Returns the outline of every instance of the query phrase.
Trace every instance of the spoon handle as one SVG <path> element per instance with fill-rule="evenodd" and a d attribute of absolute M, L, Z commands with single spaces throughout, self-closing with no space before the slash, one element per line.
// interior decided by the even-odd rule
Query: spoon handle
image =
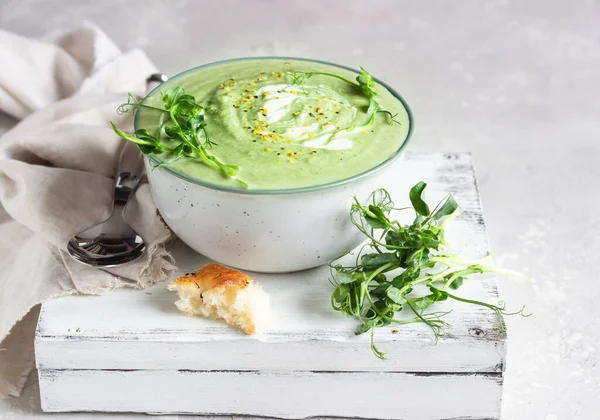
<path fill-rule="evenodd" d="M 138 185 L 143 173 L 144 168 L 142 155 L 138 147 L 133 143 L 126 141 L 122 148 L 115 178 L 115 189 L 114 204 L 124 206 Z"/>
<path fill-rule="evenodd" d="M 159 85 L 167 81 L 168 81 L 169 78 L 165 75 L 161 73 L 154 73 L 149 76 L 146 80 L 146 89 L 148 93 L 149 93 Z"/>

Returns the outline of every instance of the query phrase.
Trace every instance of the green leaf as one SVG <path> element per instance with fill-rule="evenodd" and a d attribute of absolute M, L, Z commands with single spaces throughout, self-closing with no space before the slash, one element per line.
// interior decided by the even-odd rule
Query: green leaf
<path fill-rule="evenodd" d="M 150 145 L 138 144 L 138 147 L 143 154 L 149 155 L 158 154 L 160 153 L 160 149 L 158 149 L 154 146 Z"/>
<path fill-rule="evenodd" d="M 149 141 L 155 143 L 161 141 L 155 136 L 150 134 L 147 129 L 139 129 L 134 132 L 134 134 L 137 138 Z"/>
<path fill-rule="evenodd" d="M 399 288 L 399 289 L 403 287 L 407 284 L 412 282 L 418 279 L 420 274 L 420 267 L 412 267 L 407 269 L 400 274 L 393 278 L 391 282 L 393 286 Z"/>
<path fill-rule="evenodd" d="M 419 266 L 422 264 L 424 249 L 422 246 L 418 246 L 412 254 L 408 254 L 405 259 L 404 264 L 408 267 L 412 265 L 413 266 Z"/>
<path fill-rule="evenodd" d="M 367 114 L 369 115 L 373 115 L 373 116 L 382 109 L 380 104 L 376 97 L 377 96 L 372 96 L 367 110 Z M 374 118 L 373 121 L 374 123 Z"/>
<path fill-rule="evenodd" d="M 374 216 L 375 217 L 389 223 L 389 221 L 386 215 L 382 209 L 379 206 L 370 204 L 368 207 L 369 212 L 371 212 Z"/>
<path fill-rule="evenodd" d="M 410 200 L 417 214 L 427 217 L 430 215 L 430 210 L 428 206 L 424 200 L 423 201 L 422 195 L 427 185 L 427 184 L 421 181 L 411 188 L 409 195 Z"/>
<path fill-rule="evenodd" d="M 360 88 L 369 96 L 375 95 L 375 82 L 371 74 L 366 71 L 362 66 L 361 69 L 361 73 L 357 76 L 356 80 Z"/>
<path fill-rule="evenodd" d="M 163 105 L 166 110 L 170 110 L 171 108 L 178 100 L 184 93 L 184 89 L 181 87 L 173 87 L 166 91 L 162 91 L 160 92 L 163 101 Z"/>
<path fill-rule="evenodd" d="M 342 284 L 352 283 L 358 280 L 359 280 L 359 277 L 355 278 L 349 273 L 347 273 L 342 271 L 338 271 L 335 273 L 335 277 L 338 282 Z"/>
<path fill-rule="evenodd" d="M 377 229 L 381 229 L 389 227 L 390 223 L 389 220 L 385 214 L 382 209 L 377 206 L 373 205 L 369 205 L 368 210 L 365 214 L 365 220 L 372 228 Z"/>
<path fill-rule="evenodd" d="M 449 195 L 443 205 L 436 211 L 432 217 L 433 220 L 438 220 L 443 217 L 453 214 L 459 207 L 452 195 Z"/>
<path fill-rule="evenodd" d="M 398 246 L 402 246 L 404 243 L 404 237 L 399 234 L 399 233 L 393 230 L 391 230 L 387 232 L 385 237 L 385 241 L 387 245 Z"/>
<path fill-rule="evenodd" d="M 437 288 L 429 284 L 429 288 L 432 293 L 433 298 L 435 302 L 447 300 L 448 298 L 448 293 Z"/>
<path fill-rule="evenodd" d="M 417 309 L 419 309 L 422 311 L 426 309 L 432 305 L 435 301 L 433 295 L 427 295 L 420 298 L 418 298 L 413 301 L 411 301 L 412 305 Z"/>
<path fill-rule="evenodd" d="M 373 277 L 371 281 L 375 283 L 382 284 L 387 284 L 387 278 L 385 274 L 381 273 Z"/>
<path fill-rule="evenodd" d="M 395 287 L 392 286 L 387 289 L 386 293 L 389 298 L 396 303 L 400 305 L 404 304 L 406 301 L 405 297 L 401 293 L 399 289 Z"/>
<path fill-rule="evenodd" d="M 145 154 L 149 155 L 161 153 L 163 151 L 160 142 L 156 137 L 152 136 L 145 130 L 137 130 L 134 135 L 119 130 L 113 122 L 110 122 L 115 133 L 124 139 L 132 142 L 138 145 L 139 149 Z"/>
<path fill-rule="evenodd" d="M 344 302 L 349 295 L 350 291 L 350 287 L 346 284 L 340 284 L 334 291 L 332 297 L 335 302 L 340 303 Z"/>
<path fill-rule="evenodd" d="M 402 310 L 403 306 L 402 304 L 399 304 L 395 302 L 388 298 L 385 301 L 385 306 L 389 309 L 390 313 L 390 317 L 393 317 L 394 313 Z"/>
<path fill-rule="evenodd" d="M 385 296 L 387 289 L 391 286 L 387 283 L 384 283 L 369 291 L 372 298 L 379 298 L 383 296 Z"/>
<path fill-rule="evenodd" d="M 191 152 L 191 148 L 187 145 L 188 144 L 182 143 L 174 149 L 172 153 L 172 156 L 177 157 L 182 157 L 187 156 L 192 153 Z"/>
<path fill-rule="evenodd" d="M 167 136 L 172 139 L 176 139 L 181 135 L 183 135 L 181 128 L 177 126 L 170 124 L 165 124 L 162 129 L 166 136 Z"/>
<path fill-rule="evenodd" d="M 396 262 L 397 260 L 395 253 L 377 253 L 373 254 L 366 254 L 361 257 L 361 264 L 365 270 L 370 271 L 376 269 L 385 264 L 392 262 Z"/>
<path fill-rule="evenodd" d="M 391 282 L 395 288 L 401 288 L 412 280 L 410 276 L 406 274 L 407 272 L 405 271 L 393 278 Z"/>
<path fill-rule="evenodd" d="M 412 226 L 418 226 L 420 227 L 425 219 L 426 219 L 426 217 L 419 214 L 418 213 L 414 220 L 412 224 Z"/>
<path fill-rule="evenodd" d="M 171 158 L 160 163 L 155 167 L 160 167 L 164 165 L 168 165 L 173 163 L 181 159 L 192 156 L 192 152 L 191 149 L 186 143 L 182 143 L 176 147 L 171 153 Z"/>
<path fill-rule="evenodd" d="M 429 229 L 423 229 L 420 234 L 419 238 L 421 242 L 424 247 L 437 250 L 440 244 L 439 237 L 437 233 Z"/>
<path fill-rule="evenodd" d="M 365 215 L 365 221 L 374 229 L 383 229 L 387 227 L 388 226 L 386 223 L 379 220 L 368 215 Z"/>
<path fill-rule="evenodd" d="M 459 288 L 463 283 L 463 277 L 457 277 L 451 282 L 449 286 L 453 289 L 455 290 Z"/>

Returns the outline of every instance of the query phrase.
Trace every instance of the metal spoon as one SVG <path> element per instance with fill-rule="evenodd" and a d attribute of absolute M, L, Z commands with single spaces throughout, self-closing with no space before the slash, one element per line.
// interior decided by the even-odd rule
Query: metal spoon
<path fill-rule="evenodd" d="M 143 240 L 123 219 L 123 211 L 126 204 L 138 185 L 144 170 L 142 154 L 136 145 L 130 142 L 126 141 L 121 151 L 115 182 L 114 204 L 112 214 L 107 220 L 76 235 L 68 242 L 67 249 L 70 255 L 79 262 L 95 267 L 111 267 L 121 265 L 139 258 L 145 250 L 145 244 Z M 150 89 L 152 84 L 160 83 L 167 80 L 166 76 L 159 74 L 153 74 L 147 80 L 147 88 Z"/>
<path fill-rule="evenodd" d="M 143 173 L 143 164 L 142 155 L 137 146 L 130 142 L 126 142 L 121 151 L 117 173 L 115 179 L 115 188 L 113 212 L 107 220 L 76 235 L 68 242 L 67 249 L 70 255 L 80 262 L 95 267 L 108 267 L 120 265 L 134 260 L 140 257 L 145 249 L 144 240 L 123 220 L 123 210 L 129 199 L 136 188 Z"/>

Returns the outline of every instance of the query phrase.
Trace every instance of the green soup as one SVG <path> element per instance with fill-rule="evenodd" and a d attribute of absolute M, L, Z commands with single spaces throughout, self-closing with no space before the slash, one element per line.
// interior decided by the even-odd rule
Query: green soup
<path fill-rule="evenodd" d="M 208 151 L 225 164 L 239 166 L 237 177 L 247 184 L 249 189 L 286 189 L 326 184 L 365 172 L 396 154 L 409 135 L 410 129 L 409 113 L 398 97 L 381 84 L 376 83 L 375 90 L 382 108 L 394 115 L 394 122 L 386 113 L 377 113 L 372 124 L 365 127 L 369 120 L 369 98 L 360 89 L 334 77 L 322 75 L 315 75 L 301 82 L 293 77 L 301 72 L 328 72 L 354 81 L 358 73 L 333 65 L 305 60 L 260 58 L 237 60 L 200 67 L 177 76 L 162 85 L 146 99 L 145 104 L 161 108 L 162 102 L 159 92 L 177 86 L 194 96 L 199 104 L 211 107 L 206 114 L 206 133 L 214 144 Z M 167 164 L 170 168 L 185 175 L 208 183 L 238 188 L 240 184 L 198 160 L 186 159 Z M 156 134 L 160 123 L 160 112 L 142 108 L 136 118 L 136 128 L 144 128 Z M 159 156 L 158 161 L 169 161 L 169 156 Z"/>

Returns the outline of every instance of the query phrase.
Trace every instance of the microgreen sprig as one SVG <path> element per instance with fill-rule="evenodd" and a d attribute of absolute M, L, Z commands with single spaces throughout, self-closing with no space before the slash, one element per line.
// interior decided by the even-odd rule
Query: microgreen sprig
<path fill-rule="evenodd" d="M 377 113 L 382 113 L 388 116 L 390 124 L 401 124 L 395 118 L 397 114 L 393 114 L 389 111 L 384 109 L 380 104 L 379 98 L 375 90 L 376 87 L 374 77 L 361 66 L 361 72 L 356 78 L 356 82 L 350 80 L 342 76 L 333 73 L 323 72 L 302 72 L 296 71 L 294 72 L 288 71 L 288 74 L 291 78 L 292 85 L 302 85 L 310 78 L 318 75 L 332 77 L 340 80 L 360 90 L 369 99 L 369 106 L 367 110 L 367 121 L 361 125 L 354 125 L 338 130 L 338 132 L 350 132 L 358 130 L 364 130 L 370 127 L 374 124 Z"/>
<path fill-rule="evenodd" d="M 247 188 L 246 183 L 236 177 L 239 166 L 225 164 L 207 151 L 215 144 L 209 137 L 207 130 L 206 113 L 213 111 L 210 107 L 198 105 L 194 96 L 185 93 L 184 89 L 180 87 L 174 87 L 165 91 L 160 92 L 164 109 L 140 103 L 132 94 L 128 94 L 128 101 L 118 107 L 117 112 L 122 114 L 141 109 L 149 109 L 163 113 L 164 117 L 160 120 L 157 134 L 153 135 L 146 129 L 138 129 L 132 134 L 126 133 L 118 129 L 115 124 L 111 122 L 113 129 L 121 137 L 136 144 L 145 155 L 161 155 L 166 154 L 169 158 L 161 164 L 169 164 L 181 159 L 193 158 L 198 159 L 210 167 L 221 172 L 226 176 L 233 178 Z"/>
<path fill-rule="evenodd" d="M 409 197 L 416 216 L 412 224 L 404 225 L 388 217 L 395 205 L 386 189 L 376 190 L 371 196 L 371 202 L 364 206 L 355 198 L 350 211 L 351 222 L 369 239 L 369 243 L 359 250 L 354 266 L 343 266 L 335 261 L 330 262 L 332 283 L 335 287 L 331 300 L 334 309 L 359 320 L 361 324 L 355 334 L 371 333 L 371 349 L 377 357 L 384 358 L 384 354 L 374 345 L 374 332 L 376 328 L 392 324 L 400 325 L 419 322 L 427 325 L 432 331 L 436 342 L 450 325 L 442 318 L 450 312 L 426 312 L 435 303 L 450 300 L 476 305 L 492 310 L 497 315 L 499 331 L 504 331 L 502 315 L 520 314 L 524 316 L 523 309 L 514 313 L 506 313 L 504 303 L 494 304 L 463 298 L 447 291 L 458 289 L 470 275 L 491 272 L 520 276 L 520 274 L 495 268 L 489 264 L 489 256 L 476 260 L 468 260 L 457 254 L 441 253 L 444 243 L 444 225 L 460 213 L 460 207 L 450 194 L 431 211 L 423 196 L 426 184 L 421 181 L 410 190 Z M 419 296 L 414 291 L 417 284 L 426 285 L 430 293 Z M 413 317 L 406 319 L 396 319 L 394 315 L 403 310 L 412 313 Z"/>

